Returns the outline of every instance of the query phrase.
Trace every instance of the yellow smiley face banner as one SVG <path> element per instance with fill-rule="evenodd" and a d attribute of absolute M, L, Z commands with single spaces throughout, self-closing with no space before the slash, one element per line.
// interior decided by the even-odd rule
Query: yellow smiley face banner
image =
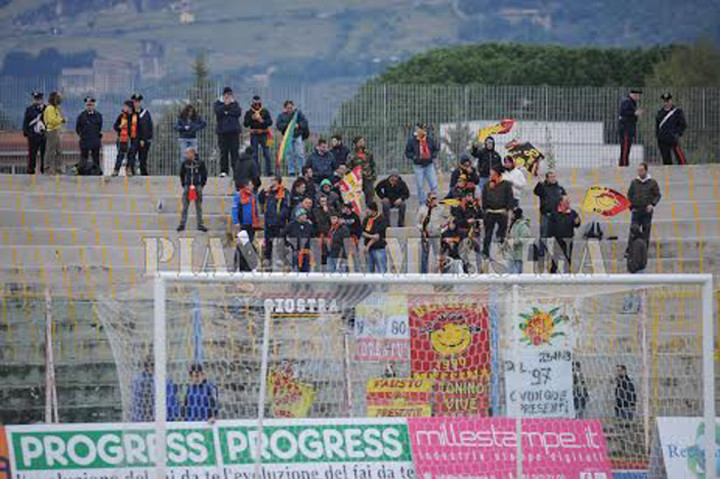
<path fill-rule="evenodd" d="M 588 189 L 581 209 L 586 212 L 595 213 L 605 217 L 612 217 L 624 211 L 629 208 L 630 204 L 629 200 L 622 194 L 610 188 L 598 186 L 593 186 Z"/>

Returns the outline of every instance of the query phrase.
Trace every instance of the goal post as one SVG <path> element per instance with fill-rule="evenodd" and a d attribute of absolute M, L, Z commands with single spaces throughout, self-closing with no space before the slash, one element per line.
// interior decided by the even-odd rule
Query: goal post
<path fill-rule="evenodd" d="M 525 436 L 534 434 L 532 427 L 526 432 L 523 419 L 543 417 L 598 420 L 613 446 L 619 464 L 649 463 L 651 440 L 656 440 L 655 419 L 661 416 L 701 416 L 707 431 L 715 431 L 713 275 L 398 275 L 263 273 L 159 273 L 154 277 L 151 340 L 155 375 L 153 400 L 157 477 L 165 479 L 167 470 L 168 385 L 199 360 L 188 343 L 204 341 L 206 370 L 213 369 L 223 406 L 215 405 L 214 419 L 242 419 L 254 421 L 254 435 L 247 435 L 256 477 L 263 477 L 261 468 L 268 454 L 264 428 L 274 429 L 277 418 L 338 418 L 386 417 L 392 415 L 447 417 L 472 417 L 468 407 L 481 416 L 514 419 L 516 477 L 523 477 Z M 529 372 L 530 364 L 556 359 L 573 365 L 565 413 L 557 404 L 529 404 L 537 392 L 530 383 L 545 380 L 550 368 L 538 367 Z M 441 342 L 446 361 L 437 362 L 422 350 L 433 334 L 459 340 L 476 335 L 486 343 L 467 364 L 453 352 L 458 342 Z M 468 316 L 469 327 L 460 332 L 452 324 L 438 331 L 427 323 L 440 308 L 455 316 L 458 304 Z M 388 391 L 378 378 L 412 378 L 418 384 L 387 403 Z M 473 385 L 457 383 L 458 378 L 476 378 L 473 368 L 485 371 L 480 393 L 471 392 Z M 176 317 L 194 315 L 192 297 L 200 297 L 202 321 L 182 324 Z M 544 341 L 568 345 L 542 349 L 541 356 L 529 354 L 519 345 L 539 345 Z M 623 411 L 623 381 L 632 382 L 632 412 Z M 717 457 L 714 434 L 703 435 L 705 457 Z M 278 385 L 282 381 L 296 395 L 289 406 Z M 684 388 L 697 392 L 697 399 L 680 396 L 676 391 Z M 448 379 L 441 386 L 442 368 L 458 366 L 458 371 L 444 375 Z M 422 396 L 431 405 L 408 402 Z M 116 340 L 132 341 L 117 329 Z M 717 473 L 711 466 L 704 477 L 715 478 Z M 559 329 L 565 321 L 574 325 L 566 331 Z M 528 321 L 516 328 L 519 317 Z"/>

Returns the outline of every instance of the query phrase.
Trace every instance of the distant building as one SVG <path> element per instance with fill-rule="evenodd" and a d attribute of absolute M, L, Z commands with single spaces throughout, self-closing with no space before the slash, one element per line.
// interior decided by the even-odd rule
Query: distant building
<path fill-rule="evenodd" d="M 132 63 L 121 60 L 101 59 L 96 59 L 93 63 L 93 69 L 95 76 L 94 81 L 96 94 L 111 93 L 122 93 L 130 91 L 134 88 L 136 73 L 136 69 Z"/>
<path fill-rule="evenodd" d="M 139 62 L 139 70 L 141 78 L 145 80 L 155 80 L 163 78 L 166 74 L 164 66 L 164 61 L 165 49 L 163 44 L 155 40 L 141 40 L 141 52 Z"/>
<path fill-rule="evenodd" d="M 60 75 L 59 82 L 60 89 L 66 94 L 73 95 L 81 95 L 93 92 L 95 91 L 94 72 L 93 68 L 63 68 Z"/>

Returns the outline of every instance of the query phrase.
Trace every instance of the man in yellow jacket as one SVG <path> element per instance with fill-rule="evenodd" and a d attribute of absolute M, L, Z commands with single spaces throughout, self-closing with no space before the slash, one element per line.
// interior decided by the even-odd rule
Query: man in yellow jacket
<path fill-rule="evenodd" d="M 60 134 L 62 129 L 62 126 L 66 121 L 62 114 L 60 107 L 62 99 L 59 93 L 54 91 L 50 93 L 49 99 L 49 103 L 43 114 L 43 118 L 46 128 L 46 172 L 49 174 L 59 174 L 62 166 L 62 151 Z"/>

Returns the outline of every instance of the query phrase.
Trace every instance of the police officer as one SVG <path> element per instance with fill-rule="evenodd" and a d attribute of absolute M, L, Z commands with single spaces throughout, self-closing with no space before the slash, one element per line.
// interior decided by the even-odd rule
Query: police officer
<path fill-rule="evenodd" d="M 137 137 L 138 143 L 138 152 L 140 175 L 144 176 L 148 176 L 147 161 L 149 151 L 153 137 L 153 122 L 149 111 L 142 107 L 143 95 L 139 93 L 134 93 L 131 98 L 134 103 L 135 110 L 138 115 Z"/>
<path fill-rule="evenodd" d="M 27 107 L 25 112 L 23 124 L 23 135 L 27 138 L 28 146 L 28 174 L 34 174 L 36 170 L 36 166 L 39 158 L 39 172 L 44 173 L 44 159 L 46 146 L 45 125 L 43 119 L 43 113 L 45 108 L 43 92 L 38 91 L 33 91 L 31 95 L 33 100 L 32 104 Z"/>
<path fill-rule="evenodd" d="M 103 119 L 101 113 L 96 110 L 96 100 L 92 97 L 86 97 L 85 100 L 86 109 L 78 115 L 76 122 L 76 132 L 79 137 L 79 142 L 81 158 L 78 168 L 78 175 L 95 174 L 101 174 L 100 161 L 100 152 L 102 135 Z M 88 162 L 90 155 L 92 156 L 92 166 Z"/>
<path fill-rule="evenodd" d="M 656 134 L 660 151 L 662 156 L 663 164 L 668 165 L 672 165 L 672 154 L 674 153 L 679 165 L 686 165 L 686 158 L 679 145 L 679 139 L 683 134 L 687 127 L 686 119 L 682 110 L 674 105 L 671 94 L 667 92 L 660 97 L 664 101 L 664 105 L 658 112 L 656 118 Z"/>
<path fill-rule="evenodd" d="M 638 89 L 631 89 L 629 94 L 622 102 L 620 107 L 618 127 L 621 145 L 621 153 L 619 162 L 619 166 L 624 167 L 629 166 L 629 157 L 632 144 L 635 140 L 638 118 L 644 113 L 643 109 L 638 107 L 638 103 L 642 95 L 642 90 Z"/>

